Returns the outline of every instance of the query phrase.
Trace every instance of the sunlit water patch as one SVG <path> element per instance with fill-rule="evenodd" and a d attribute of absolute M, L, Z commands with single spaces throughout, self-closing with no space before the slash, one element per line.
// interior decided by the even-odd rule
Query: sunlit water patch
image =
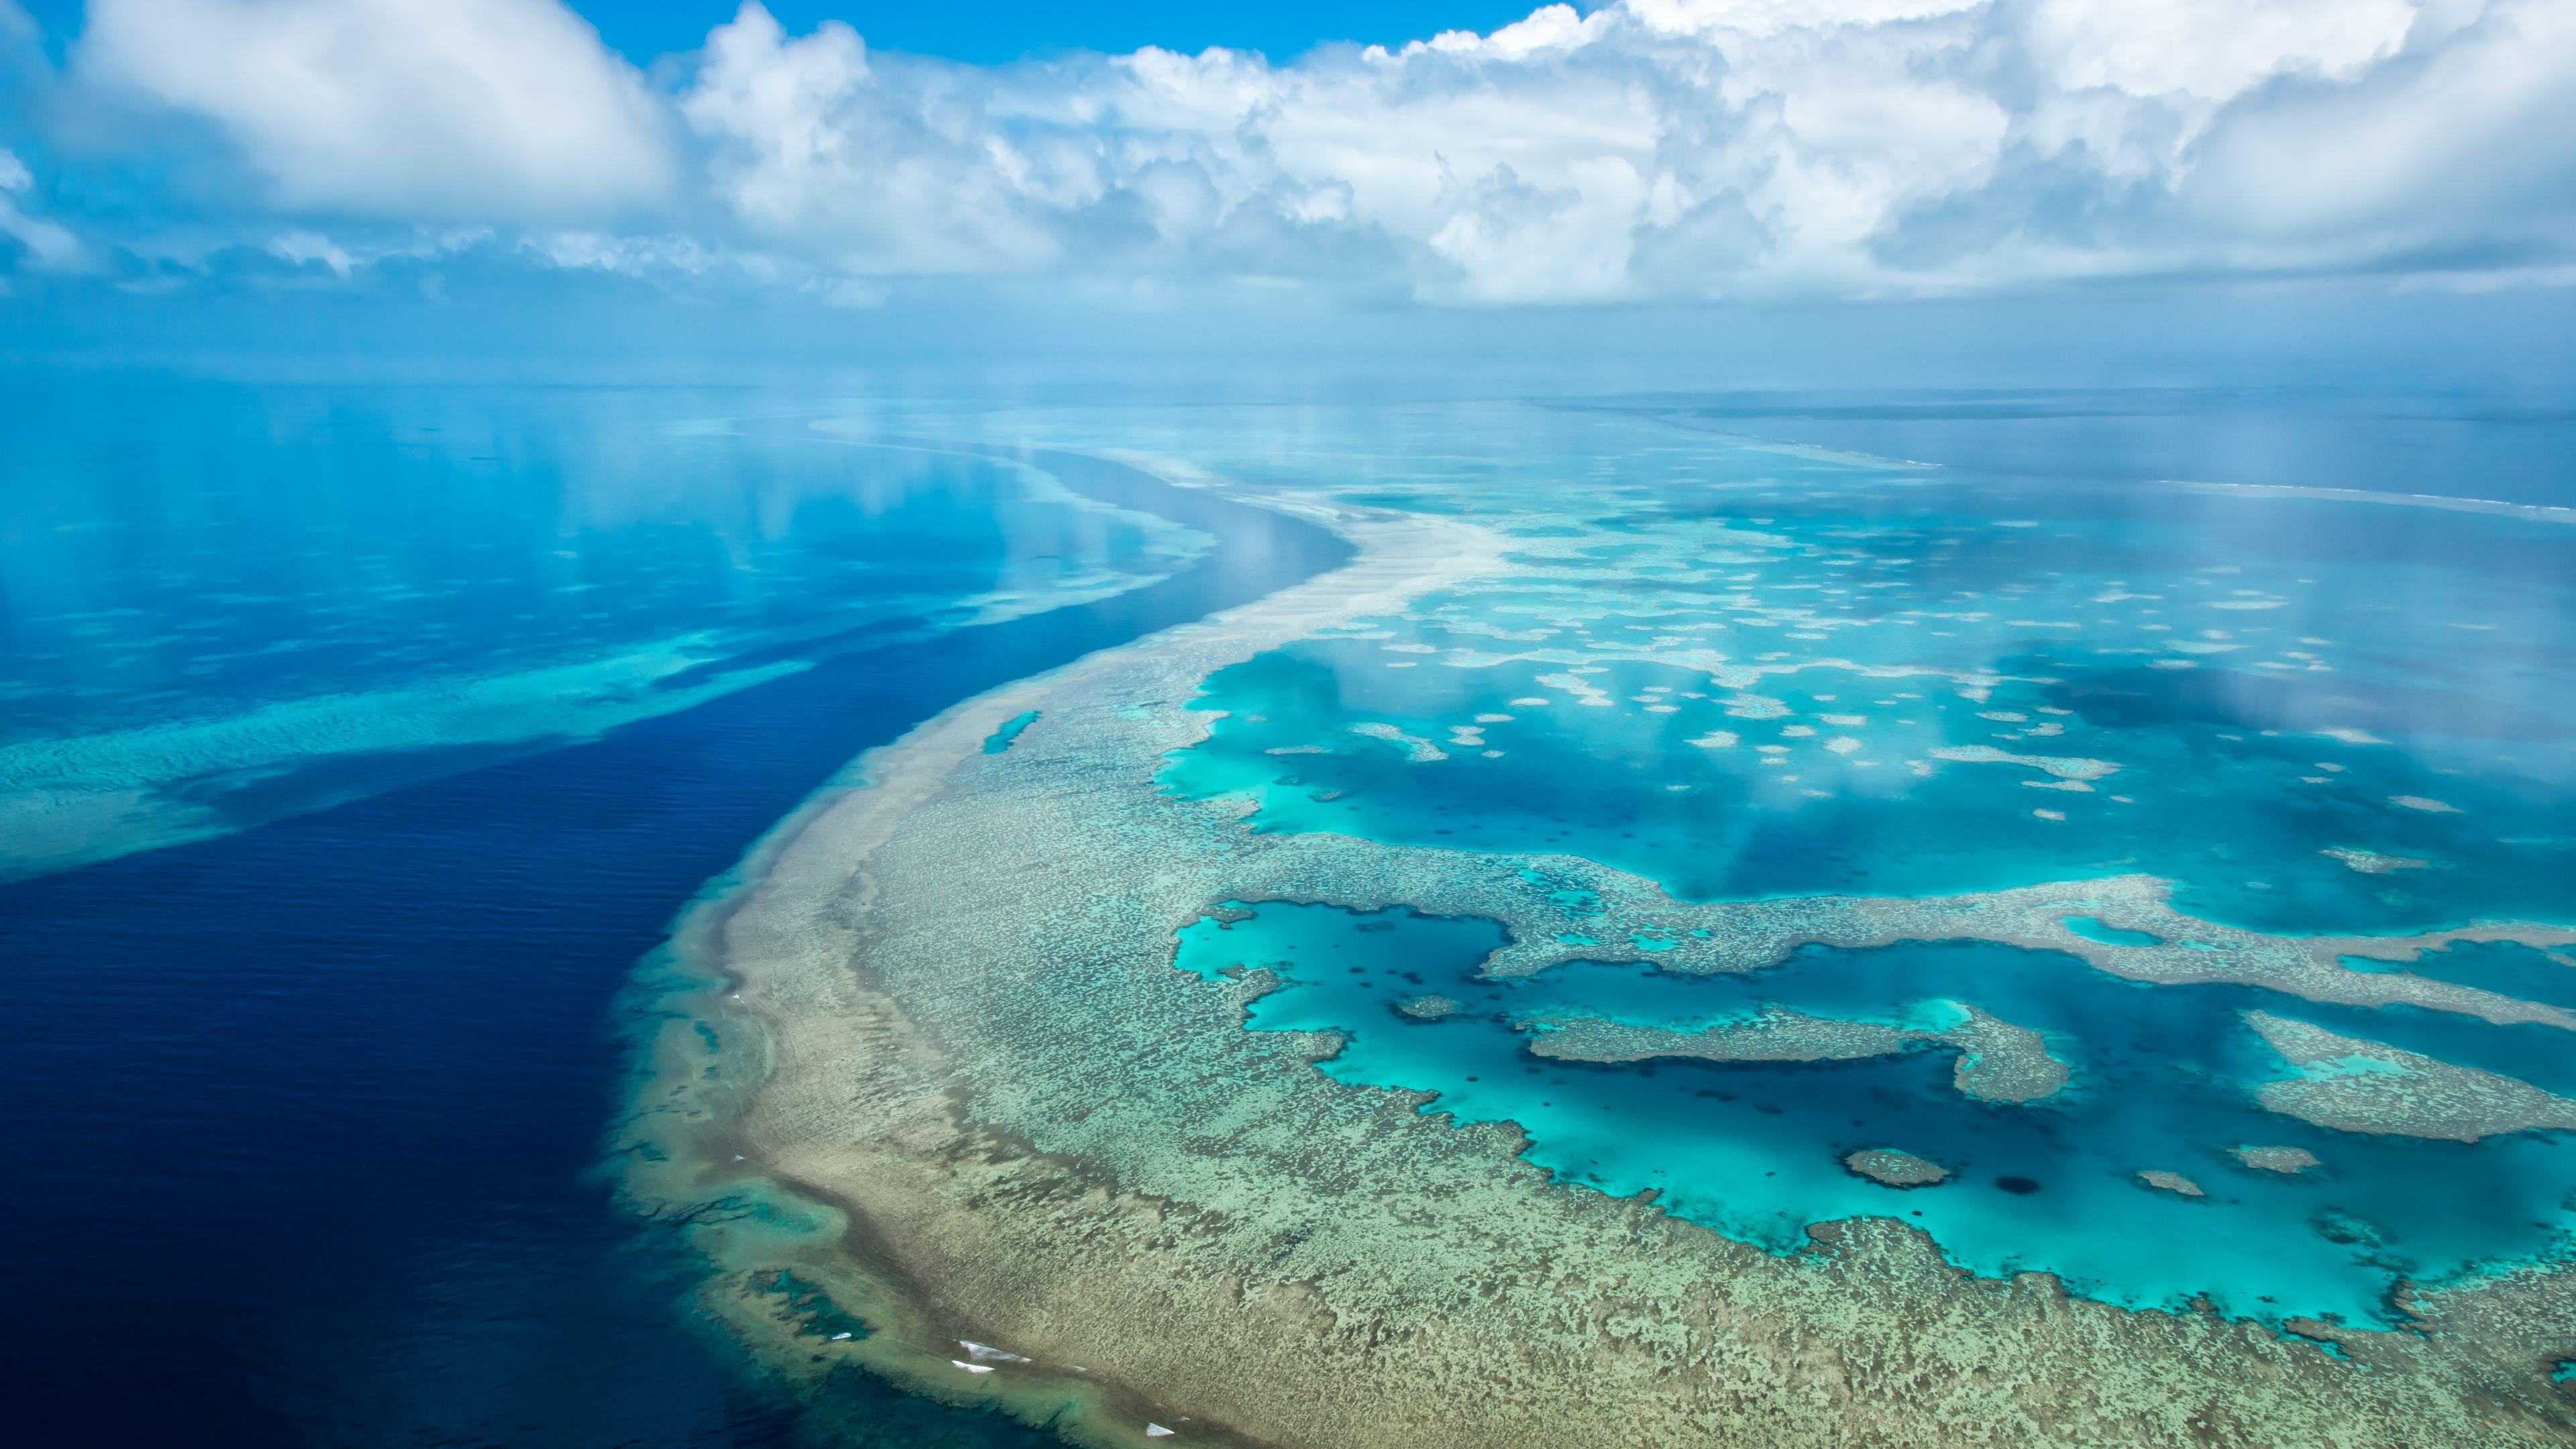
<path fill-rule="evenodd" d="M 605 392 L 265 391 L 139 385 L 38 391 L 0 413 L 12 439 L 0 486 L 0 878 L 215 834 L 668 714 L 855 650 L 1107 596 L 1168 573 L 1204 550 L 1203 534 L 1081 496 L 1015 459 L 816 434 L 796 418 L 726 418 L 746 397 Z"/>
<path fill-rule="evenodd" d="M 1184 929 L 1177 964 L 1208 977 L 1266 968 L 1282 982 L 1249 1008 L 1252 1029 L 1338 1032 L 1345 1044 L 1320 1069 L 1349 1084 L 1436 1092 L 1427 1110 L 1522 1126 L 1532 1159 L 1565 1180 L 1619 1195 L 1653 1192 L 1667 1210 L 1783 1252 L 1803 1246 L 1807 1224 L 1864 1215 L 1896 1216 L 1927 1230 L 1951 1260 L 1982 1275 L 2049 1270 L 2080 1292 L 2137 1307 L 2179 1308 L 2196 1301 L 2275 1322 L 2303 1315 L 2388 1325 L 2397 1288 L 2562 1250 L 2575 1226 L 2576 1145 L 2563 1134 L 2511 1133 L 2473 1143 L 2324 1129 L 2261 1105 L 2256 1091 L 2292 1072 L 2243 1017 L 2257 1009 L 2576 1093 L 2576 1059 L 2561 1032 L 2424 1012 L 2330 1008 L 2234 986 L 2147 987 L 2094 972 L 2072 957 L 1976 943 L 1804 952 L 1784 966 L 1747 976 L 1682 977 L 1649 967 L 1573 964 L 1521 979 L 1486 979 L 1477 968 L 1502 935 L 1491 923 L 1265 903 Z M 2065 1083 L 2022 1100 L 1994 1100 L 1969 1087 L 1973 1057 L 1937 1038 L 1972 1013 L 2037 1035 Z M 1791 1014 L 1872 1032 L 1841 1059 L 1708 1060 L 1672 1051 L 1672 1039 Z M 1660 1052 L 1621 1062 L 1554 1055 L 1552 1037 L 1597 1024 L 1640 1030 Z M 1938 1165 L 1949 1177 L 1931 1187 L 1893 1188 L 1854 1170 L 1850 1157 L 1890 1148 Z"/>

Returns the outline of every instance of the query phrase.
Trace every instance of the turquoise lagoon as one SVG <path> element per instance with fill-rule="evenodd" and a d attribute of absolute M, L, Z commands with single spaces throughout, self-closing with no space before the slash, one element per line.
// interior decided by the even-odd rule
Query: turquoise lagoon
<path fill-rule="evenodd" d="M 2324 1008 L 2237 986 L 2143 986 L 2096 972 L 2070 956 L 1979 943 L 1911 944 L 1861 952 L 1815 948 L 1756 976 L 1683 976 L 1634 965 L 1574 964 L 1526 978 L 1486 980 L 1476 968 L 1502 936 L 1491 923 L 1267 903 L 1245 920 L 1202 920 L 1181 932 L 1180 965 L 1209 976 L 1266 965 L 1287 983 L 1250 1007 L 1252 1029 L 1339 1032 L 1346 1045 L 1321 1068 L 1341 1082 L 1437 1092 L 1427 1110 L 1521 1125 L 1532 1141 L 1528 1156 L 1562 1180 L 1621 1195 L 1652 1191 L 1667 1210 L 1781 1252 L 1805 1246 L 1807 1224 L 1866 1215 L 1897 1216 L 1928 1230 L 1953 1262 L 1989 1277 L 2038 1268 L 2061 1275 L 2074 1291 L 2136 1307 L 2179 1308 L 2197 1299 L 2247 1318 L 2330 1316 L 2355 1325 L 2397 1323 L 2391 1289 L 2560 1250 L 2575 1223 L 2576 1143 L 2532 1133 L 2471 1144 L 2332 1132 L 2262 1110 L 2246 1086 L 2289 1075 L 2236 1016 L 2255 1007 L 2567 1091 L 2576 1090 L 2576 1059 L 2542 1027 L 2499 1028 L 2432 1012 Z M 2041 1033 L 2073 1073 L 2068 1088 L 2037 1104 L 1979 1103 L 1952 1087 L 1952 1055 L 1931 1049 L 1851 1062 L 1722 1064 L 1678 1058 L 1608 1066 L 1533 1057 L 1519 1021 L 1564 1010 L 1689 1029 L 1779 1006 L 1821 1016 L 1938 1029 L 1962 1002 Z M 1845 1153 L 1892 1146 L 1938 1161 L 1956 1176 L 1931 1189 L 1892 1190 L 1844 1170 Z M 2304 1147 L 2324 1164 L 2294 1176 L 2245 1166 L 2228 1147 Z M 2206 1193 L 2189 1199 L 2138 1181 L 2143 1170 L 2182 1172 Z M 1399 1008 L 1432 993 L 1463 1008 L 1441 1020 L 1415 1020 Z"/>
<path fill-rule="evenodd" d="M 1254 660 L 1210 682 L 1216 736 L 1170 772 L 1182 794 L 1258 793 L 1265 829 L 1334 830 L 1409 843 L 1578 853 L 1706 899 L 1827 891 L 1922 896 L 2137 870 L 2176 879 L 2182 910 L 2291 934 L 2417 930 L 2479 916 L 2565 916 L 2576 846 L 2562 809 L 2576 775 L 2576 653 L 2565 632 L 2576 605 L 2576 514 L 2507 515 L 2296 496 L 1987 478 L 1724 440 L 1639 439 L 1643 424 L 1580 417 L 1558 428 L 1594 432 L 1593 477 L 1516 478 L 1531 462 L 1464 458 L 1454 484 L 1354 490 L 1355 500 L 1467 512 L 1531 546 L 1513 575 Z M 2083 779 L 1992 755 L 2116 767 Z M 1349 734 L 1354 723 L 1393 731 L 1376 744 Z"/>
<path fill-rule="evenodd" d="M 1950 470 L 1719 435 L 1625 412 L 1498 410 L 1273 420 L 1258 450 L 1173 426 L 1165 446 L 1215 470 L 1285 485 L 1326 477 L 1344 502 L 1460 515 L 1507 536 L 1505 571 L 1220 671 L 1204 688 L 1210 738 L 1169 760 L 1164 783 L 1183 797 L 1250 799 L 1253 827 L 1456 849 L 1581 855 L 1705 901 L 1832 893 L 1913 898 L 2141 872 L 2169 879 L 2184 913 L 2284 935 L 2404 934 L 2486 920 L 2576 923 L 2576 512 L 2283 488 L 2064 481 Z M 2129 1305 L 2392 1324 L 2411 1285 L 2565 1253 L 2576 1225 L 2576 1141 L 2548 1132 L 2458 1142 L 2330 1131 L 2263 1109 L 2254 1090 L 2292 1072 L 2239 1017 L 2254 1008 L 2576 1095 L 2576 1036 L 2405 1007 L 2335 1008 L 2249 987 L 2135 985 L 2054 953 L 1975 943 L 1822 951 L 1743 977 L 1690 978 L 1641 966 L 1573 963 L 1521 981 L 1479 975 L 1495 925 L 1250 901 L 1251 918 L 1184 929 L 1179 964 L 1204 974 L 1269 963 L 1286 984 L 1251 1007 L 1251 1028 L 1337 1031 L 1346 1046 L 1321 1069 L 1348 1083 L 1435 1092 L 1427 1110 L 1521 1125 L 1533 1160 L 1567 1181 L 1638 1194 L 1736 1237 L 1794 1251 L 1810 1223 L 1881 1213 L 1919 1224 L 1966 1270 L 2057 1272 L 2075 1291 Z M 1687 1031 L 1766 1008 L 1933 1028 L 1964 1004 L 2041 1032 L 2072 1078 L 2057 1096 L 2016 1106 L 1961 1096 L 1942 1050 L 1831 1063 L 1567 1062 L 1533 1056 L 1523 1018 L 1568 1011 Z M 2430 953 L 2421 973 L 2558 1006 L 2576 998 L 2576 966 L 2565 955 L 2500 943 Z M 1901 1147 L 1954 1169 L 1944 1185 L 1900 1192 L 1844 1171 L 1844 1153 Z M 2246 1167 L 2232 1146 L 2304 1147 L 2323 1165 L 2296 1175 Z M 1433 992 L 1466 1009 L 1426 1022 L 1395 1008 Z M 2190 1198 L 2142 1182 L 2143 1171 L 2180 1172 L 2205 1190 Z"/>

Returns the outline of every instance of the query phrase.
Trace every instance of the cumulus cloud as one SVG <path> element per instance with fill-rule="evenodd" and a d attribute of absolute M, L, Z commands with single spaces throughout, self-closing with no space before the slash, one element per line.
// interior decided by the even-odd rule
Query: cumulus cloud
<path fill-rule="evenodd" d="M 91 0 L 77 64 L 87 80 L 212 122 L 265 181 L 274 205 L 370 215 L 507 221 L 611 213 L 662 197 L 673 180 L 662 103 L 632 68 L 606 51 L 588 25 L 553 0 Z"/>
<path fill-rule="evenodd" d="M 1586 14 L 1554 4 L 1487 36 L 1455 31 L 1394 50 L 1327 48 L 1286 67 L 1230 51 L 1089 58 L 982 70 L 871 55 L 846 26 L 792 39 L 755 3 L 715 34 L 681 110 L 714 149 L 717 194 L 745 227 L 853 272 L 1133 266 L 1311 273 L 1333 233 L 1368 237 L 1400 286 L 1429 299 L 1495 302 L 1949 291 L 2094 275 L 2365 266 L 2547 230 L 2571 211 L 2568 106 L 2576 71 L 2564 0 L 1627 0 Z"/>
<path fill-rule="evenodd" d="M 2143 97 L 2186 97 L 2206 103 L 2223 102 L 2276 75 L 2301 74 L 2345 80 L 2401 49 L 2420 14 L 2414 0 L 2164 0 L 2155 4 L 2102 4 L 2095 0 L 2042 0 L 2029 15 L 2029 45 L 2059 88 L 2070 91 L 2105 88 Z"/>
<path fill-rule="evenodd" d="M 927 274 L 1040 274 L 1091 287 L 1246 279 L 1464 303 L 1951 293 L 2093 277 L 2372 270 L 2561 275 L 2576 255 L 2576 0 L 1618 0 L 1587 13 L 1554 3 L 1492 33 L 1450 32 L 1397 48 L 1325 47 L 1285 65 L 1249 53 L 1143 51 L 978 67 L 880 53 L 838 21 L 797 36 L 749 2 L 655 92 L 554 0 L 95 0 L 82 69 L 215 122 L 292 208 L 542 228 L 645 206 L 638 236 L 552 230 L 523 246 L 568 268 L 740 276 L 861 303 Z"/>
<path fill-rule="evenodd" d="M 2576 169 L 2576 3 L 2493 4 L 2475 25 L 2339 84 L 2293 88 L 2216 126 L 2184 182 L 2197 224 L 2247 237 L 2298 241 L 2339 252 L 2402 244 L 2477 243 L 2529 246 L 2566 235 Z"/>
<path fill-rule="evenodd" d="M 1049 189 L 1028 158 L 1011 153 L 994 119 L 925 85 L 887 86 L 872 69 L 864 42 L 847 25 L 829 21 L 808 36 L 791 40 L 764 8 L 748 3 L 735 20 L 711 32 L 695 83 L 679 101 L 683 117 L 708 146 L 711 188 L 746 228 L 764 238 L 797 240 L 857 271 L 931 273 L 1035 266 L 1054 257 L 1054 238 L 1027 215 L 1082 199 Z"/>

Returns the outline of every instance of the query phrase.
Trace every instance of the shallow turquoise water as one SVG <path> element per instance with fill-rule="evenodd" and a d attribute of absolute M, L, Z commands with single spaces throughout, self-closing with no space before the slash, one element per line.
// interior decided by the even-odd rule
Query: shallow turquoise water
<path fill-rule="evenodd" d="M 1642 418 L 1514 405 L 1344 408 L 864 407 L 826 436 L 785 425 L 828 404 L 670 391 L 204 388 L 120 382 L 18 390 L 0 403 L 0 847 L 0 893 L 0 921 L 33 1045 L 16 1245 L 30 1306 L 10 1350 L 47 1424 L 75 1437 L 412 1442 L 1013 1444 L 1039 1437 L 849 1379 L 794 1416 L 686 1328 L 687 1267 L 657 1238 L 640 1248 L 589 1170 L 626 1061 L 607 1003 L 679 902 L 848 757 L 975 691 L 1310 575 L 1339 556 L 1192 511 L 1179 490 L 1150 503 L 1225 538 L 1067 499 L 986 445 L 1082 444 L 1173 456 L 1252 482 L 1482 523 L 1522 549 L 1513 576 L 1255 660 L 1213 681 L 1216 738 L 1171 765 L 1176 790 L 1254 790 L 1260 829 L 1330 828 L 1452 846 L 1571 848 L 1700 890 L 1951 889 L 2146 867 L 2180 875 L 2186 908 L 2293 931 L 2438 924 L 2507 911 L 2568 918 L 2569 560 L 2564 531 L 2525 518 L 1997 480 L 1747 444 Z M 1253 921 L 1185 933 L 1185 967 L 1294 961 L 1250 1024 L 1344 1030 L 1343 1081 L 1434 1089 L 1437 1109 L 1528 1124 L 1542 1165 L 1607 1192 L 1662 1191 L 1677 1210 L 1777 1248 L 1823 1217 L 1894 1212 L 1978 1271 L 2047 1266 L 2124 1303 L 2207 1291 L 2238 1313 L 2375 1315 L 2388 1282 L 2546 1251 L 2566 1233 L 2567 1142 L 2533 1135 L 2470 1147 L 2329 1135 L 2251 1106 L 2243 1086 L 2277 1067 L 2233 1022 L 2252 991 L 2131 987 L 2056 957 L 1974 946 L 1815 954 L 1743 982 L 1582 965 L 1507 986 L 1471 978 L 1491 925 L 1262 906 Z M 1823 1068 L 1539 1064 L 1503 1018 L 1552 1005 L 1686 1024 L 1769 1000 L 1892 1022 L 1963 999 L 2049 1032 L 2076 1072 L 2062 1101 L 2003 1109 L 1959 1097 L 1940 1051 Z M 2407 1011 L 2339 1012 L 2273 999 L 2267 1009 L 2576 1094 L 2567 1037 Z M 2539 1000 L 2569 1000 L 2567 967 L 2534 951 L 2460 947 L 2414 969 Z M 1941 1158 L 1958 1181 L 1900 1194 L 1844 1174 L 1839 1152 L 1884 1143 Z M 1961 744 L 2119 764 L 2088 792 L 2034 789 L 2044 769 L 1931 758 Z M 2237 1141 L 2311 1145 L 2328 1165 L 2298 1180 L 2254 1175 L 2221 1154 Z M 131 1393 L 135 1325 L 192 1346 Z M 64 855 L 48 789 L 108 798 Z M 1472 1010 L 1428 1027 L 1389 1006 L 1436 985 Z M 2149 1165 L 2190 1173 L 2211 1201 L 2155 1195 L 2127 1175 Z M 1027 611 L 1164 576 L 1194 556 L 1214 562 L 1058 615 Z M 2424 863 L 2364 873 L 2324 848 Z"/>
<path fill-rule="evenodd" d="M 985 741 L 983 752 L 987 754 L 999 754 L 1005 752 L 1029 726 L 1033 725 L 1040 716 L 1038 711 L 1027 711 L 1006 720 Z"/>
<path fill-rule="evenodd" d="M 2465 943 L 2426 956 L 2402 967 L 2419 975 L 2496 991 L 2526 1000 L 2576 1009 L 2576 973 L 2552 955 L 2517 943 Z M 2393 963 L 2351 956 L 2343 963 L 2356 970 L 2398 970 Z"/>
<path fill-rule="evenodd" d="M 1256 448 L 1176 427 L 1166 445 L 1221 470 L 1283 484 L 1320 475 L 1343 502 L 1461 517 L 1501 533 L 1514 551 L 1504 571 L 1231 667 L 1207 682 L 1210 738 L 1167 762 L 1165 786 L 1189 798 L 1250 797 L 1253 827 L 1460 849 L 1569 853 L 1635 872 L 1702 901 L 1806 894 L 1943 895 L 2140 872 L 2170 879 L 2182 911 L 2284 935 L 2404 933 L 2499 919 L 2576 923 L 2576 514 L 2250 490 L 1981 474 L 1728 438 L 1635 415 L 1306 415 Z M 1809 953 L 1748 979 L 1685 980 L 1642 967 L 1575 965 L 1509 984 L 1472 975 L 1493 927 L 1262 905 L 1253 921 L 1184 932 L 1184 966 L 1291 959 L 1290 986 L 1253 1007 L 1253 1027 L 1342 1030 L 1351 1044 L 1323 1069 L 1348 1082 L 1438 1091 L 1436 1109 L 1523 1125 L 1535 1160 L 1566 1179 L 1659 1200 L 1737 1237 L 1789 1250 L 1813 1221 L 1891 1213 L 1924 1226 L 1953 1261 L 1983 1274 L 2046 1268 L 2089 1295 L 2146 1307 L 2207 1299 L 2236 1314 L 2386 1322 L 2389 1288 L 2567 1250 L 2576 1143 L 2543 1133 L 2465 1144 L 2328 1132 L 2261 1109 L 2251 1089 L 2285 1069 L 2237 1015 L 2253 1007 L 2576 1095 L 2576 1036 L 2416 1011 L 2334 1009 L 2244 987 L 2140 987 L 2051 954 L 1972 944 Z M 1554 1007 L 1685 1028 L 1766 1003 L 1884 1023 L 1918 1022 L 1958 1001 L 2046 1032 L 2075 1075 L 2060 1097 L 2025 1106 L 1982 1105 L 1952 1090 L 1946 1052 L 1825 1065 L 1559 1064 L 1531 1056 L 1507 1019 Z M 2465 946 L 2427 956 L 2422 973 L 2554 1005 L 2576 1000 L 2576 965 L 2525 947 Z M 1948 1185 L 1900 1193 L 1846 1173 L 1840 1157 L 1859 1146 L 1903 1147 L 1958 1169 Z M 2233 1145 L 2306 1146 L 2327 1165 L 2297 1178 L 2242 1167 Z M 1391 1009 L 1427 989 L 1474 1009 L 1430 1025 Z M 2209 1191 L 2192 1200 L 2140 1184 L 2144 1169 L 2183 1172 Z"/>
<path fill-rule="evenodd" d="M 1966 478 L 1712 442 L 1632 449 L 1594 462 L 1618 482 L 1471 493 L 1495 525 L 1537 544 L 1512 575 L 1238 665 L 1211 680 L 1201 706 L 1222 713 L 1207 744 L 1176 759 L 1167 778 L 1183 794 L 1255 793 L 1262 829 L 1338 831 L 1404 843 L 1569 851 L 1650 876 L 1695 899 L 1821 892 L 1940 894 L 2135 870 L 2177 879 L 2184 910 L 2289 933 L 2418 929 L 2485 915 L 2553 919 L 2575 910 L 2576 838 L 2563 825 L 2576 778 L 2576 661 L 2560 640 L 2576 608 L 2576 526 L 2322 499 L 2179 495 Z M 2035 764 L 1943 758 L 1962 749 L 2111 767 L 2071 781 Z M 1440 759 L 1350 733 L 1357 724 L 1431 742 Z"/>
<path fill-rule="evenodd" d="M 2576 1091 L 2576 1059 L 2547 1027 L 2504 1028 L 2437 1013 L 2329 1008 L 2236 986 L 2147 987 L 2095 972 L 2070 956 L 1976 943 L 1810 951 L 1752 977 L 1681 977 L 1645 966 L 1578 964 L 1515 980 L 1484 980 L 1476 968 L 1502 936 L 1491 923 L 1269 903 L 1231 925 L 1205 919 L 1181 932 L 1180 966 L 1212 977 L 1236 967 L 1268 966 L 1288 983 L 1251 1006 L 1252 1029 L 1339 1031 L 1348 1045 L 1321 1069 L 1347 1083 L 1438 1092 L 1427 1110 L 1526 1128 L 1531 1160 L 1564 1179 L 1623 1195 L 1653 1190 L 1671 1211 L 1781 1252 L 1803 1245 L 1805 1224 L 1863 1215 L 1898 1216 L 1929 1231 L 1951 1261 L 1986 1276 L 2045 1268 L 2080 1292 L 2137 1307 L 2179 1307 L 2202 1296 L 2229 1313 L 2266 1319 L 2331 1314 L 2353 1323 L 2391 1323 L 2387 1294 L 2400 1277 L 2425 1282 L 2563 1246 L 2576 1226 L 2576 1141 L 2539 1133 L 2469 1144 L 2331 1132 L 2260 1108 L 2250 1088 L 2287 1072 L 2236 1013 L 2253 1007 Z M 1600 1066 L 1533 1057 L 1515 1020 L 1563 1009 L 1687 1030 L 1767 1004 L 1828 1016 L 1920 1027 L 1946 1011 L 1961 1002 L 2043 1033 L 2073 1076 L 2057 1096 L 2023 1105 L 1976 1102 L 1951 1087 L 1952 1055 L 1936 1049 L 1841 1063 L 1723 1064 L 1677 1059 Z M 1844 1171 L 1844 1154 L 1883 1145 L 1918 1153 L 1958 1174 L 1934 1189 L 1892 1190 Z M 2238 1145 L 2304 1146 L 2325 1164 L 2295 1177 L 2242 1166 L 2226 1150 Z M 1414 1020 L 1396 1007 L 1425 993 L 1445 994 L 1464 1009 L 1441 1021 Z M 2140 1170 L 2180 1171 L 2209 1194 L 2192 1200 L 2138 1182 Z"/>

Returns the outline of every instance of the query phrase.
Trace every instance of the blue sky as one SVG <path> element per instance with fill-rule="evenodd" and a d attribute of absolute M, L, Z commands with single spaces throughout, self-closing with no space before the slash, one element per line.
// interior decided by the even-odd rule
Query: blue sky
<path fill-rule="evenodd" d="M 323 332 L 365 315 L 486 300 L 500 315 L 606 304 L 795 319 L 808 330 L 891 337 L 899 317 L 1040 311 L 1126 318 L 1148 331 L 1215 314 L 1447 317 L 1520 309 L 1563 318 L 1625 308 L 1727 336 L 1707 309 L 1957 309 L 1984 320 L 2228 313 L 2251 293 L 2304 290 L 2423 314 L 2432 297 L 2556 316 L 2576 287 L 2576 0 L 1606 0 L 1593 7 L 1468 5 L 848 7 L 821 0 L 730 6 L 483 0 L 0 0 L 0 309 L 15 334 L 114 349 L 117 327 L 218 313 L 233 298 Z"/>
<path fill-rule="evenodd" d="M 1521 18 L 1532 7 L 1507 0 L 1306 0 L 1298 4 L 1247 3 L 1243 0 L 1130 0 L 1116 4 L 1031 0 L 925 6 L 838 3 L 834 0 L 778 0 L 768 8 L 787 27 L 803 32 L 828 19 L 845 19 L 880 48 L 989 64 L 1064 49 L 1127 52 L 1149 44 L 1190 51 L 1216 46 L 1258 50 L 1283 60 L 1323 41 L 1398 43 L 1461 27 L 1487 31 Z M 731 17 L 732 7 L 702 0 L 583 0 L 573 7 L 593 23 L 606 42 L 637 63 L 699 47 L 709 30 Z M 34 0 L 27 7 L 57 46 L 78 33 L 83 0 Z"/>
<path fill-rule="evenodd" d="M 1029 54 L 1078 49 L 1120 53 L 1151 45 L 1193 52 L 1212 46 L 1257 50 L 1284 60 L 1324 40 L 1395 44 L 1462 27 L 1486 31 L 1518 19 L 1531 7 L 1506 0 L 1308 0 L 1298 4 L 1137 0 L 1114 4 L 1035 0 L 929 6 L 849 5 L 827 0 L 780 0 L 770 10 L 789 29 L 804 31 L 827 19 L 846 19 L 877 47 L 982 63 L 1012 60 Z M 714 25 L 730 17 L 730 8 L 681 0 L 591 0 L 578 6 L 609 43 L 635 59 L 696 47 Z"/>

